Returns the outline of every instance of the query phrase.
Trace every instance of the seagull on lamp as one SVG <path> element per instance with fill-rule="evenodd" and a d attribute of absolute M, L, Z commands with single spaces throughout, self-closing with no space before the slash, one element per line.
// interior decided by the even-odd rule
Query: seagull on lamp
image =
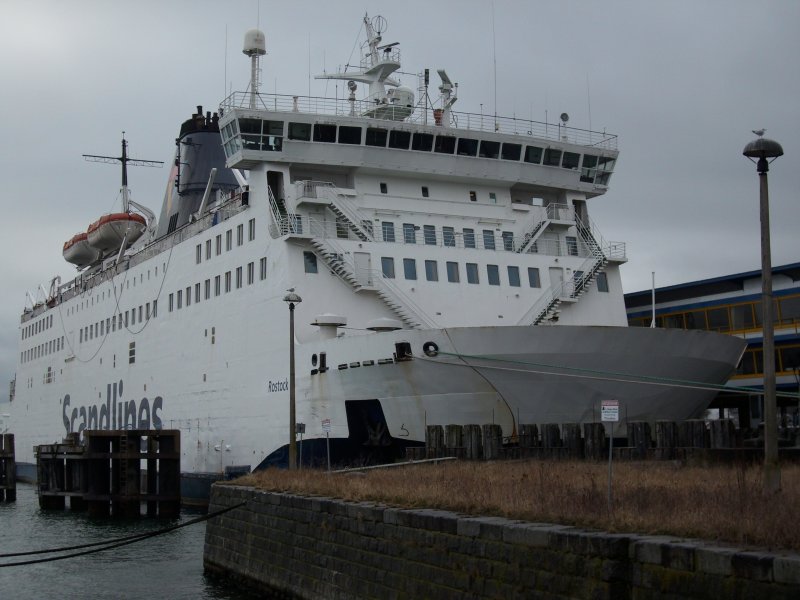
<path fill-rule="evenodd" d="M 761 128 L 763 129 L 753 130 L 752 129 L 752 133 L 756 134 L 757 136 L 762 137 L 764 134 L 766 130 L 767 129 Z"/>

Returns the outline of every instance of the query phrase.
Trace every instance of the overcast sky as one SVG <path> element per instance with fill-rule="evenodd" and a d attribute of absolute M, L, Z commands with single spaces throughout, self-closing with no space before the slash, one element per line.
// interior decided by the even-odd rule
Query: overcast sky
<path fill-rule="evenodd" d="M 133 2 L 50 0 L 0 0 L 0 113 L 4 119 L 0 149 L 4 233 L 0 239 L 0 379 L 4 388 L 14 376 L 20 316 L 26 296 L 58 275 L 66 282 L 76 271 L 62 259 L 62 244 L 104 213 L 119 209 L 119 171 L 115 166 L 85 162 L 81 154 L 119 155 L 121 132 L 125 131 L 132 157 L 170 162 L 179 125 L 200 104 L 214 111 L 228 90 L 244 90 L 249 76 L 249 60 L 241 54 L 243 32 L 259 24 L 266 34 L 268 54 L 262 62 L 264 91 L 307 95 L 310 74 L 335 69 L 350 59 L 364 12 L 383 15 L 389 23 L 383 42 L 400 41 L 404 72 L 443 68 L 459 86 L 458 111 L 495 111 L 494 60 L 496 56 L 497 114 L 543 120 L 567 111 L 574 126 L 608 131 L 619 135 L 620 159 L 608 193 L 589 202 L 590 213 L 606 240 L 626 241 L 629 261 L 622 269 L 625 292 L 649 289 L 652 270 L 661 286 L 759 268 L 758 182 L 755 167 L 740 154 L 759 127 L 782 144 L 785 154 L 770 169 L 773 264 L 799 262 L 800 199 L 792 173 L 800 174 L 800 120 L 797 115 L 800 92 L 800 2 L 792 0 L 554 1 L 494 0 L 495 46 L 492 37 L 493 5 L 489 0 L 435 0 L 374 1 L 140 0 Z M 132 166 L 129 175 L 133 198 L 159 213 L 169 170 Z M 312 96 L 326 93 L 326 82 L 312 81 Z M 407 76 L 402 83 L 416 89 L 416 79 Z"/>

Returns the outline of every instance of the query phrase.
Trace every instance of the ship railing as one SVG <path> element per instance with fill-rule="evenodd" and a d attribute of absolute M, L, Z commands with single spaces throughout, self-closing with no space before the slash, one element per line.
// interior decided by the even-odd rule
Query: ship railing
<path fill-rule="evenodd" d="M 346 197 L 344 193 L 331 182 L 311 181 L 298 181 L 295 185 L 296 198 L 312 198 L 322 200 L 341 214 L 344 219 L 349 222 L 349 227 L 364 241 L 374 241 L 372 223 L 362 215 L 358 206 Z"/>
<path fill-rule="evenodd" d="M 446 130 L 451 127 L 464 130 L 503 134 L 567 143 L 607 150 L 616 151 L 618 136 L 610 133 L 567 126 L 561 123 L 542 122 L 523 118 L 454 111 L 450 112 L 452 124 L 438 124 L 441 120 L 441 109 L 433 107 L 414 106 L 411 115 L 407 115 L 409 108 L 365 100 L 350 100 L 346 98 L 333 98 L 295 95 L 271 94 L 258 94 L 254 96 L 249 92 L 233 92 L 221 102 L 220 108 L 223 112 L 234 109 L 251 109 L 255 99 L 255 109 L 276 112 L 342 116 L 380 115 L 365 118 L 376 121 L 402 121 L 430 127 L 437 130 Z M 380 106 L 380 112 L 375 111 Z"/>

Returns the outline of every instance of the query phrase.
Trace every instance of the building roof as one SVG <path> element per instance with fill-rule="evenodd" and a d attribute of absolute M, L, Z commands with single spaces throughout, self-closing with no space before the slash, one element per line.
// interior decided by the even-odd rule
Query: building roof
<path fill-rule="evenodd" d="M 705 296 L 740 291 L 744 290 L 744 281 L 761 277 L 761 269 L 729 275 L 657 288 L 656 289 L 659 303 L 678 301 Z M 651 289 L 625 294 L 625 302 L 626 308 L 634 308 L 651 304 Z M 772 270 L 773 275 L 785 275 L 795 281 L 800 281 L 800 262 L 779 266 L 774 266 Z"/>

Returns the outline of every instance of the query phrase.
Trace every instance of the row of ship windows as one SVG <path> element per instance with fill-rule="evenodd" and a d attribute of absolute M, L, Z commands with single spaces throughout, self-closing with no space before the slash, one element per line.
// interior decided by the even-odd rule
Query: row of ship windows
<path fill-rule="evenodd" d="M 223 234 L 217 234 L 214 239 L 214 252 L 216 256 L 221 255 L 223 246 Z M 224 233 L 225 241 L 224 246 L 226 251 L 232 250 L 233 246 L 233 229 L 229 229 Z M 244 243 L 244 224 L 239 224 L 236 229 L 236 245 L 241 247 Z M 248 237 L 247 241 L 255 241 L 255 218 L 248 220 Z M 210 237 L 205 243 L 205 260 L 210 260 L 212 256 L 212 240 Z M 196 244 L 196 263 L 199 264 L 203 261 L 203 244 Z"/>
<path fill-rule="evenodd" d="M 722 332 L 742 331 L 761 328 L 763 324 L 761 299 L 746 302 L 702 308 L 665 314 L 656 315 L 656 326 L 666 328 L 711 330 Z M 775 325 L 783 325 L 800 324 L 800 294 L 794 294 L 773 299 L 773 321 Z M 629 318 L 629 325 L 647 327 L 651 325 L 652 316 Z"/>
<path fill-rule="evenodd" d="M 480 237 L 476 237 L 476 231 L 472 228 L 465 228 L 457 232 L 453 226 L 442 226 L 440 236 L 438 235 L 436 225 L 422 225 L 422 242 L 426 245 L 438 245 L 454 247 L 473 248 L 481 247 L 487 250 L 496 250 L 499 241 L 503 250 L 514 251 L 514 234 L 510 231 L 503 231 L 499 240 L 497 240 L 495 231 L 491 229 L 483 229 L 480 233 Z M 420 226 L 410 223 L 402 223 L 402 241 L 407 244 L 418 244 L 418 233 Z M 382 231 L 382 238 L 384 242 L 396 242 L 395 223 L 390 221 L 382 221 L 381 225 Z"/>
<path fill-rule="evenodd" d="M 45 357 L 61 350 L 64 348 L 64 337 L 61 336 L 35 346 L 20 353 L 20 359 L 21 363 L 26 363 L 39 358 Z"/>
<path fill-rule="evenodd" d="M 116 315 L 83 327 L 79 331 L 79 343 L 87 342 L 97 338 L 104 337 L 117 331 L 122 331 L 138 323 L 141 324 L 148 322 L 151 318 L 156 318 L 158 309 L 157 299 L 151 303 L 149 302 Z M 133 333 L 139 333 L 135 331 Z"/>
<path fill-rule="evenodd" d="M 453 261 L 445 261 L 445 268 L 447 281 L 453 283 L 460 283 L 461 279 L 460 263 Z M 417 266 L 417 260 L 412 258 L 402 258 L 404 276 L 406 280 L 414 281 L 418 279 Z M 439 281 L 439 263 L 435 260 L 424 260 L 425 277 L 427 281 L 435 282 Z M 394 257 L 381 257 L 381 272 L 385 278 L 394 279 L 396 275 Z M 477 263 L 467 262 L 465 266 L 466 280 L 468 284 L 480 284 L 479 267 Z M 521 287 L 521 278 L 519 266 L 508 265 L 506 269 L 508 285 L 512 287 Z M 497 286 L 501 285 L 500 278 L 500 266 L 492 264 L 486 264 L 486 276 L 488 284 Z M 305 251 L 304 256 L 305 273 L 318 274 L 317 256 L 312 252 Z M 527 267 L 528 286 L 532 288 L 541 288 L 541 281 L 539 269 L 534 267 Z M 602 272 L 597 274 L 597 289 L 601 292 L 609 292 L 608 283 L 606 273 Z M 575 270 L 573 277 L 578 281 L 584 273 Z"/>
<path fill-rule="evenodd" d="M 50 329 L 53 325 L 53 315 L 49 315 L 37 321 L 26 326 L 22 330 L 22 340 L 26 339 L 31 336 Z"/>
<path fill-rule="evenodd" d="M 607 185 L 616 159 L 610 156 L 575 153 L 556 148 L 507 142 L 501 142 L 449 135 L 386 129 L 377 127 L 367 127 L 365 132 L 362 127 L 318 123 L 314 124 L 289 122 L 286 134 L 289 140 L 334 143 L 437 153 L 441 154 L 496 159 L 556 167 L 580 171 L 581 182 Z M 261 151 L 283 151 L 284 121 L 242 118 L 225 125 L 222 130 L 223 146 L 228 157 L 242 149 Z"/>
<path fill-rule="evenodd" d="M 224 293 L 228 293 L 233 289 L 241 289 L 244 285 L 246 275 L 246 285 L 252 285 L 255 281 L 255 262 L 251 262 L 246 265 L 246 270 L 241 266 L 232 271 L 228 271 L 221 275 L 215 276 L 213 280 L 213 296 L 217 297 Z M 201 287 L 201 282 L 169 294 L 168 301 L 168 312 L 191 306 L 192 302 L 199 303 L 201 299 L 208 300 L 212 297 L 212 279 L 206 279 Z M 267 257 L 262 257 L 259 262 L 259 280 L 265 280 L 267 275 Z"/>
<path fill-rule="evenodd" d="M 141 285 L 146 277 L 144 271 L 138 275 L 129 276 L 127 271 L 125 278 L 118 288 L 114 286 L 110 289 L 97 292 L 91 289 L 83 294 L 89 294 L 89 296 L 71 308 L 67 309 L 67 315 L 71 315 L 81 311 L 101 302 L 102 301 L 114 299 L 116 305 L 120 302 L 117 298 L 121 299 L 123 292 L 131 287 L 136 287 L 137 279 Z M 157 265 L 154 270 L 154 276 L 158 278 L 159 268 Z M 151 271 L 152 270 L 148 269 L 146 275 L 148 282 L 151 278 Z M 162 267 L 164 274 L 166 271 L 166 263 L 162 263 Z"/>

